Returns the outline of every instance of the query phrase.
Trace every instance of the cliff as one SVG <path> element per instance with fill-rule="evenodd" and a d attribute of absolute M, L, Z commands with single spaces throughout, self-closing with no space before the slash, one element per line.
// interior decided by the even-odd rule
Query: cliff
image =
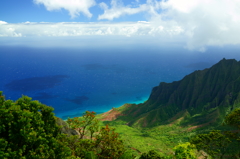
<path fill-rule="evenodd" d="M 151 126 L 169 121 L 169 119 L 173 118 L 177 115 L 181 114 L 193 116 L 197 114 L 208 114 L 208 120 L 212 120 L 225 115 L 227 110 L 231 110 L 235 107 L 240 106 L 240 62 L 233 59 L 228 60 L 222 59 L 221 61 L 214 65 L 210 68 L 202 70 L 198 70 L 186 76 L 182 80 L 169 83 L 161 82 L 159 86 L 154 87 L 149 98 L 145 103 L 136 105 L 136 104 L 122 106 L 119 109 L 122 115 L 115 120 L 121 119 L 126 121 L 130 125 L 147 126 Z"/>

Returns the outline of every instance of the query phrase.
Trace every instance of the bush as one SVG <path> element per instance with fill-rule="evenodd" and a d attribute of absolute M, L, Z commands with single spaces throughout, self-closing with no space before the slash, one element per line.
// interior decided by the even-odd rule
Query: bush
<path fill-rule="evenodd" d="M 189 143 L 189 142 L 185 142 L 187 143 L 180 144 L 175 147 L 174 146 L 175 154 L 176 159 L 194 159 L 198 158 L 196 156 L 196 149 L 195 145 Z"/>
<path fill-rule="evenodd" d="M 0 150 L 0 158 L 52 158 L 50 159 L 59 158 L 63 158 L 69 156 L 71 152 L 69 148 L 64 145 L 65 144 L 61 142 L 57 139 L 60 137 L 59 128 L 56 124 L 55 118 L 52 112 L 53 108 L 44 105 L 37 101 L 32 101 L 30 97 L 23 96 L 16 101 L 6 100 L 1 91 L 0 92 Z"/>
<path fill-rule="evenodd" d="M 161 157 L 155 150 L 151 150 L 147 153 L 143 153 L 140 157 L 139 159 L 163 159 L 163 157 Z"/>

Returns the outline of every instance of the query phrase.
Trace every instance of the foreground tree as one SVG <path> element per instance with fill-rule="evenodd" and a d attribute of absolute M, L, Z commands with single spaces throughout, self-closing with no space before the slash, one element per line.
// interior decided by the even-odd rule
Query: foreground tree
<path fill-rule="evenodd" d="M 53 108 L 44 105 L 37 101 L 32 101 L 30 97 L 23 96 L 16 101 L 6 100 L 1 91 L 0 94 L 0 154 L 0 158 L 47 158 L 52 158 L 50 159 L 59 158 L 67 158 L 71 154 L 71 150 L 62 142 L 58 140 L 60 136 L 59 129 L 60 128 L 56 125 L 56 121 L 53 112 L 52 114 Z"/>
<path fill-rule="evenodd" d="M 116 133 L 114 129 L 109 127 L 108 125 L 105 126 L 100 128 L 99 123 L 98 125 L 99 121 L 95 118 L 95 112 L 86 111 L 82 118 L 78 118 L 68 119 L 67 122 L 69 124 L 70 128 L 77 130 L 79 133 L 79 137 L 77 136 L 73 136 L 69 138 L 66 138 L 65 139 L 72 150 L 73 155 L 77 157 L 87 158 L 85 157 L 90 156 L 92 157 L 90 158 L 97 158 L 101 159 L 108 158 L 114 159 L 123 158 L 130 159 L 133 157 L 131 154 L 127 153 L 124 145 L 118 134 L 119 133 Z"/>

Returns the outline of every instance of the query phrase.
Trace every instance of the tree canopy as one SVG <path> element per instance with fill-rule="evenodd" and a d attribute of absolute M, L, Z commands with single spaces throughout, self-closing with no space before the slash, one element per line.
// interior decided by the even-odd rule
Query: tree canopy
<path fill-rule="evenodd" d="M 68 147 L 58 140 L 59 135 L 59 128 L 56 124 L 55 118 L 52 112 L 53 108 L 47 106 L 37 101 L 32 101 L 30 97 L 23 96 L 16 101 L 6 100 L 1 91 L 0 94 L 0 152 L 0 158 L 53 158 L 66 157 L 70 155 L 70 151 Z"/>

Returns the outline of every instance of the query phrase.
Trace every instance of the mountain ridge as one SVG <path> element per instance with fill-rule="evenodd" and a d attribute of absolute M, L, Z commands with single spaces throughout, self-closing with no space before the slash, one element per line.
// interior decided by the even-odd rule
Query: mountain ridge
<path fill-rule="evenodd" d="M 147 101 L 141 104 L 126 104 L 119 108 L 115 108 L 115 115 L 118 110 L 118 116 L 112 120 L 122 120 L 127 122 L 129 126 L 144 127 L 152 126 L 165 123 L 178 114 L 178 113 L 185 112 L 190 113 L 187 115 L 193 116 L 196 114 L 210 114 L 218 110 L 218 117 L 225 115 L 227 110 L 231 110 L 236 107 L 240 106 L 240 62 L 233 59 L 226 60 L 224 57 L 223 59 L 211 67 L 203 70 L 197 70 L 186 76 L 181 80 L 170 83 L 161 82 L 159 85 L 153 88 L 149 98 Z M 216 117 L 211 117 L 207 120 L 215 120 Z M 196 124 L 204 124 L 199 122 Z"/>

